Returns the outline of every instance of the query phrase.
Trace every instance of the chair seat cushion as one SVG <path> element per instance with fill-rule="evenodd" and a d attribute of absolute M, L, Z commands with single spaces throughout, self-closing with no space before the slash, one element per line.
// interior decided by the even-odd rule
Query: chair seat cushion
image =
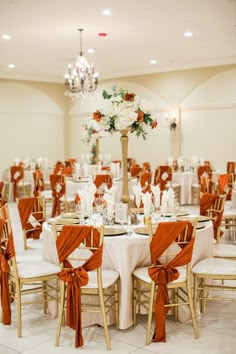
<path fill-rule="evenodd" d="M 27 241 L 27 247 L 29 247 L 31 249 L 42 249 L 43 244 L 42 241 L 43 243 L 42 239 L 39 238 L 39 239 L 28 238 Z"/>
<path fill-rule="evenodd" d="M 119 273 L 115 271 L 111 270 L 102 270 L 102 280 L 103 288 L 107 288 L 112 285 L 117 281 L 119 277 Z M 98 287 L 97 278 L 97 271 L 90 271 L 92 272 L 88 272 L 89 278 L 89 283 L 85 286 L 81 287 L 83 288 L 87 288 L 89 289 L 96 288 Z"/>
<path fill-rule="evenodd" d="M 16 259 L 17 263 L 23 262 L 26 261 L 31 261 L 42 260 L 42 250 L 39 248 L 34 248 L 36 249 L 31 249 L 20 251 L 19 250 L 16 254 Z"/>
<path fill-rule="evenodd" d="M 17 264 L 18 274 L 19 278 L 33 278 L 50 275 L 56 274 L 60 271 L 60 267 L 54 264 L 44 261 L 26 261 Z"/>
<path fill-rule="evenodd" d="M 146 282 L 147 283 L 151 283 L 151 279 L 149 276 L 148 271 L 148 267 L 139 267 L 134 270 L 133 275 L 142 281 Z M 175 283 L 179 283 L 185 281 L 186 281 L 186 268 L 184 267 L 177 267 L 176 269 L 178 270 L 180 274 L 179 278 L 172 282 L 171 283 L 171 284 Z"/>
<path fill-rule="evenodd" d="M 235 257 L 236 259 L 236 245 L 232 244 L 214 244 L 213 249 L 213 256 L 216 257 Z"/>
<path fill-rule="evenodd" d="M 236 264 L 235 260 L 231 260 L 222 258 L 207 258 L 198 262 L 192 269 L 192 273 L 204 274 L 208 274 L 213 276 L 216 275 L 235 275 L 236 278 Z"/>

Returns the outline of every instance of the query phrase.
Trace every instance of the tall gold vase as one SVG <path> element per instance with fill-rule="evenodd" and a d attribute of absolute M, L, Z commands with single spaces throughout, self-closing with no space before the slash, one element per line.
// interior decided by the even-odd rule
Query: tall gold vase
<path fill-rule="evenodd" d="M 125 203 L 129 203 L 129 198 L 128 179 L 128 167 L 127 163 L 128 149 L 128 139 L 129 141 L 128 135 L 128 131 L 127 129 L 123 129 L 122 131 L 121 129 L 121 137 L 120 137 L 122 153 L 122 161 L 123 177 L 122 196 L 122 202 Z"/>
<path fill-rule="evenodd" d="M 99 162 L 99 138 L 97 138 L 95 142 L 96 148 L 95 160 L 95 164 L 98 164 Z"/>

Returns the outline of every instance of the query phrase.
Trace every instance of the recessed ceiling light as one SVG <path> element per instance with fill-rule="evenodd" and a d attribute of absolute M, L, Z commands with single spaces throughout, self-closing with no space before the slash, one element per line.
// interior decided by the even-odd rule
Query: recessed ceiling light
<path fill-rule="evenodd" d="M 89 53 L 94 53 L 95 51 L 95 49 L 94 48 L 90 48 L 86 51 Z"/>
<path fill-rule="evenodd" d="M 187 37 L 192 37 L 193 33 L 189 31 L 188 31 L 184 33 L 184 36 Z"/>
<path fill-rule="evenodd" d="M 111 15 L 111 11 L 108 9 L 104 9 L 102 12 L 103 15 L 107 16 Z"/>
<path fill-rule="evenodd" d="M 152 59 L 151 61 L 150 59 L 150 64 L 156 64 L 157 62 L 157 60 Z"/>
<path fill-rule="evenodd" d="M 3 34 L 2 37 L 2 39 L 6 40 L 10 40 L 11 39 L 11 35 L 7 34 Z"/>
<path fill-rule="evenodd" d="M 9 63 L 8 68 L 12 69 L 15 68 L 15 64 L 10 64 Z"/>

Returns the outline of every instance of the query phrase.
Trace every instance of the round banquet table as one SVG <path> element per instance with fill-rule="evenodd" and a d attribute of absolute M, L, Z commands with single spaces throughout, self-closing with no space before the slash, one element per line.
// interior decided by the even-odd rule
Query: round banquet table
<path fill-rule="evenodd" d="M 192 200 L 192 185 L 198 183 L 197 172 L 191 171 L 186 171 L 184 172 L 173 172 L 172 175 L 172 182 L 181 186 L 180 195 L 180 204 L 183 205 L 191 205 L 193 201 Z M 218 174 L 219 176 L 219 171 L 215 171 L 214 173 L 213 171 L 213 175 L 212 179 L 214 183 L 217 182 Z"/>
<path fill-rule="evenodd" d="M 119 329 L 126 329 L 133 325 L 132 314 L 132 273 L 136 267 L 145 266 L 150 265 L 149 243 L 148 236 L 134 232 L 137 227 L 141 225 L 134 225 L 131 236 L 124 235 L 110 236 L 104 236 L 103 268 L 118 271 L 120 275 L 120 295 L 119 302 L 120 306 L 119 315 Z M 213 257 L 213 229 L 212 222 L 210 221 L 206 223 L 204 228 L 197 230 L 192 257 L 192 265 L 196 264 L 199 260 L 209 257 Z M 43 259 L 53 263 L 58 264 L 57 252 L 55 244 L 55 239 L 53 233 L 49 224 L 46 221 L 43 226 L 42 236 L 43 240 Z M 97 323 L 101 324 L 101 320 L 96 316 L 91 316 L 94 314 L 90 314 L 90 318 L 85 320 L 86 326 Z M 187 308 L 183 306 L 179 310 L 180 319 L 183 323 L 188 320 L 188 313 L 182 313 L 182 309 Z M 57 307 L 51 303 L 49 309 L 55 319 L 57 315 Z M 107 319 L 109 324 L 113 322 L 115 317 Z M 86 318 L 88 315 L 86 312 Z"/>

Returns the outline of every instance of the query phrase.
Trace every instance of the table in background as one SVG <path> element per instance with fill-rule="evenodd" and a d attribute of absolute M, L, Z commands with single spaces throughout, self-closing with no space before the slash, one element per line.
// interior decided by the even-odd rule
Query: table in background
<path fill-rule="evenodd" d="M 66 196 L 70 198 L 74 196 L 78 191 L 84 189 L 88 183 L 89 182 L 89 178 L 82 178 L 79 180 L 74 181 L 72 180 L 67 180 L 66 183 Z M 116 197 L 115 202 L 120 202 L 122 197 L 122 188 L 123 182 L 121 178 L 113 178 L 113 186 L 117 186 Z M 133 186 L 137 184 L 137 178 L 135 178 L 129 177 L 128 181 L 129 193 L 131 196 L 133 193 Z"/>
<path fill-rule="evenodd" d="M 180 184 L 181 188 L 180 195 L 180 204 L 183 205 L 189 205 L 193 204 L 192 197 L 192 185 L 194 184 L 198 184 L 197 172 L 190 171 L 187 171 L 183 172 L 173 172 L 172 175 L 172 182 L 178 184 Z M 213 182 L 217 182 L 217 180 L 219 173 L 218 171 L 215 171 L 212 178 Z"/>

